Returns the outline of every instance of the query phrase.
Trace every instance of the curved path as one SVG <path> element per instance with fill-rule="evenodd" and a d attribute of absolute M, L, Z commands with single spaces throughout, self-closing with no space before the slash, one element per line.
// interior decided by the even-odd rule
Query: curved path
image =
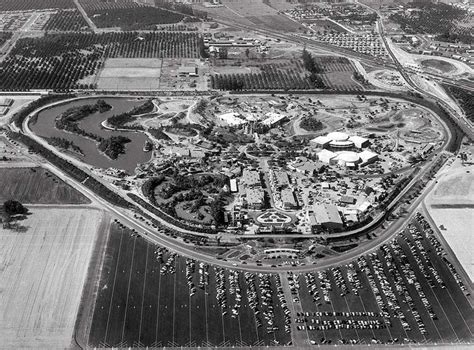
<path fill-rule="evenodd" d="M 391 239 L 396 233 L 400 231 L 415 212 L 416 208 L 430 187 L 428 186 L 423 193 L 409 208 L 409 216 L 400 219 L 390 225 L 383 234 L 370 242 L 341 255 L 325 259 L 320 263 L 308 265 L 276 267 L 251 265 L 251 264 L 235 266 L 234 262 L 219 260 L 209 255 L 196 250 L 193 246 L 163 234 L 161 230 L 154 229 L 135 218 L 133 211 L 117 207 L 104 200 L 83 184 L 71 178 L 53 165 L 47 163 L 42 165 L 68 184 L 85 194 L 101 207 L 109 211 L 117 219 L 132 229 L 136 230 L 142 236 L 152 242 L 168 248 L 184 256 L 211 264 L 229 268 L 255 272 L 262 272 L 297 271 L 301 272 L 322 269 L 335 265 L 348 262 L 360 255 L 377 248 Z M 60 101 L 41 107 L 34 111 L 24 120 L 22 132 L 59 156 L 69 161 L 92 176 L 89 167 L 78 160 L 64 154 L 50 145 L 43 139 L 32 132 L 28 126 L 30 118 L 41 110 L 60 104 L 67 103 L 78 98 Z M 149 212 L 133 201 L 134 206 L 138 207 L 149 215 L 161 222 L 164 226 L 180 232 L 194 234 L 196 233 L 176 227 Z M 100 181 L 110 189 L 126 198 L 123 193 L 110 185 L 111 184 Z M 410 188 L 409 184 L 397 197 L 393 204 Z M 425 172 L 421 170 L 414 181 Z M 90 98 L 90 95 L 82 98 Z M 450 141 L 446 140 L 445 145 Z"/>

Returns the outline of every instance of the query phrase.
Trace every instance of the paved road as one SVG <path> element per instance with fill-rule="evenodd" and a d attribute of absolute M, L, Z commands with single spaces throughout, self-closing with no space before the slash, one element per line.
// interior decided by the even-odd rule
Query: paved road
<path fill-rule="evenodd" d="M 209 264 L 216 265 L 233 269 L 256 272 L 299 271 L 299 272 L 314 271 L 349 262 L 360 255 L 376 249 L 381 245 L 387 242 L 398 232 L 404 227 L 410 218 L 414 215 L 416 208 L 425 195 L 420 196 L 415 203 L 410 206 L 408 216 L 391 223 L 384 233 L 370 242 L 352 250 L 344 254 L 326 259 L 320 263 L 311 265 L 293 266 L 274 267 L 268 266 L 259 266 L 251 264 L 235 266 L 234 262 L 220 260 L 196 250 L 194 246 L 187 244 L 180 240 L 164 235 L 162 231 L 153 228 L 134 218 L 134 212 L 117 207 L 107 202 L 97 195 L 83 184 L 70 177 L 59 169 L 48 163 L 42 165 L 70 185 L 82 192 L 90 198 L 102 208 L 107 210 L 111 213 L 124 224 L 140 233 L 143 237 L 152 242 L 168 248 L 184 256 L 199 260 Z M 56 154 L 73 162 L 83 170 L 87 171 L 89 169 L 75 159 L 70 159 L 50 145 L 44 140 L 32 132 L 28 126 L 29 117 L 33 115 L 37 113 L 41 108 L 31 113 L 25 120 L 23 125 L 23 129 L 26 134 L 52 151 Z M 180 229 L 171 225 L 160 218 L 148 212 L 145 208 L 140 208 L 145 212 L 163 223 L 163 225 L 182 232 L 192 233 L 192 232 Z M 408 186 L 398 197 L 397 198 L 401 197 L 404 192 L 408 190 Z M 52 104 L 53 105 L 64 103 L 64 101 L 60 101 Z M 420 172 L 416 178 L 424 174 L 424 170 Z M 117 192 L 117 189 L 109 185 L 109 188 Z M 429 188 L 425 188 L 425 194 Z"/>

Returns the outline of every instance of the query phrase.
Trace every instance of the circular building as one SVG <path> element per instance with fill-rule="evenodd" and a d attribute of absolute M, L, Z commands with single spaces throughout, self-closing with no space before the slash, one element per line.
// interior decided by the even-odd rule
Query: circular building
<path fill-rule="evenodd" d="M 339 152 L 337 155 L 337 161 L 338 165 L 350 168 L 355 168 L 360 161 L 360 157 L 356 152 L 348 151 L 342 151 L 344 152 Z"/>
<path fill-rule="evenodd" d="M 349 149 L 353 147 L 354 143 L 351 139 L 350 141 L 349 135 L 343 132 L 332 132 L 326 135 L 326 137 L 331 140 L 329 143 L 329 147 L 335 150 L 344 149 Z"/>

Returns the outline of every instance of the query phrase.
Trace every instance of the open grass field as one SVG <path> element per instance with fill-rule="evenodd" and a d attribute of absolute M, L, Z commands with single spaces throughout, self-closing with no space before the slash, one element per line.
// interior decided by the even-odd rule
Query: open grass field
<path fill-rule="evenodd" d="M 89 199 L 43 168 L 0 168 L 0 178 L 4 185 L 0 186 L 0 201 L 4 201 L 10 199 L 14 199 L 26 204 L 86 204 L 90 203 Z"/>
<path fill-rule="evenodd" d="M 0 227 L 0 348 L 7 349 L 33 348 L 38 349 L 59 349 L 68 348 L 72 343 L 75 323 L 88 267 L 102 215 L 98 210 L 78 209 L 44 209 L 32 208 L 32 213 L 26 220 L 21 222 L 22 230 L 6 230 Z"/>
<path fill-rule="evenodd" d="M 270 277 L 272 288 L 276 332 L 267 334 L 267 325 L 261 314 L 268 312 L 268 306 L 263 305 L 260 294 L 258 306 L 261 312 L 257 317 L 248 305 L 247 286 L 243 274 L 238 273 L 238 283 L 242 295 L 242 299 L 238 317 L 232 317 L 231 310 L 236 302 L 235 290 L 229 286 L 229 271 L 224 271 L 224 286 L 216 289 L 217 269 L 211 266 L 208 270 L 208 282 L 200 289 L 198 280 L 206 275 L 199 273 L 200 265 L 196 263 L 195 270 L 189 274 L 197 288 L 193 297 L 187 284 L 186 259 L 178 256 L 170 257 L 170 252 L 165 252 L 162 258 L 157 256 L 157 246 L 148 243 L 141 238 L 131 235 L 129 229 L 123 229 L 114 223 L 109 239 L 96 302 L 89 340 L 89 346 L 125 347 L 152 346 L 204 346 L 260 345 L 280 343 L 285 344 L 290 341 L 290 335 L 284 332 L 282 311 L 275 293 L 275 276 Z M 223 291 L 227 299 L 227 314 L 223 316 L 223 311 L 216 297 L 216 291 Z M 257 318 L 261 319 L 262 327 L 256 327 Z"/>
<path fill-rule="evenodd" d="M 159 81 L 161 73 L 161 59 L 130 59 L 112 58 L 106 60 L 104 66 L 101 70 L 97 79 L 97 85 L 99 89 L 115 90 L 113 89 L 124 90 L 157 89 L 160 85 Z"/>

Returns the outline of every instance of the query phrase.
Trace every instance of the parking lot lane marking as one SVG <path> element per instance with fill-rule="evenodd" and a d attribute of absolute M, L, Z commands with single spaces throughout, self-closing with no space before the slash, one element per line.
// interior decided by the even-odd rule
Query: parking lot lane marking
<path fill-rule="evenodd" d="M 191 294 L 188 287 L 188 296 L 189 294 L 188 305 L 189 305 L 188 307 L 189 313 L 188 311 L 189 323 L 189 341 L 191 344 L 192 338 L 192 310 L 191 312 L 192 306 L 192 298 L 190 294 Z"/>
<path fill-rule="evenodd" d="M 110 315 L 112 307 L 112 303 L 115 289 L 115 285 L 117 274 L 118 267 L 118 263 L 120 259 L 122 243 L 124 233 L 122 228 L 120 228 L 120 238 L 119 249 L 115 266 L 114 281 L 113 279 L 112 293 L 110 299 L 108 315 L 107 320 L 104 337 L 104 343 L 106 343 L 108 332 L 109 323 L 110 319 Z"/>
<path fill-rule="evenodd" d="M 347 301 L 346 295 L 344 295 L 344 299 L 349 313 L 351 312 L 351 310 Z M 360 338 L 359 334 L 357 330 L 357 328 L 354 328 L 355 331 L 359 342 L 360 344 Z"/>
<path fill-rule="evenodd" d="M 178 270 L 177 268 L 178 260 L 181 260 L 179 259 L 175 259 L 174 262 L 174 274 L 173 293 L 173 321 L 172 319 L 173 329 L 172 334 L 173 334 L 172 339 L 173 345 L 175 342 L 175 327 L 176 301 L 176 282 Z"/>
<path fill-rule="evenodd" d="M 362 298 L 359 293 L 358 297 L 360 300 L 365 313 L 366 313 L 367 316 L 366 317 L 367 321 L 369 321 L 369 316 L 368 316 L 366 308 Z M 374 338 L 376 338 L 375 333 L 373 329 L 370 329 Z M 386 326 L 385 328 L 387 328 Z"/>
<path fill-rule="evenodd" d="M 435 298 L 443 313 L 450 326 L 454 333 L 456 337 L 457 342 L 458 341 L 460 340 L 458 335 L 456 331 L 448 317 L 446 313 L 444 308 L 440 302 L 436 294 L 433 290 L 433 288 L 429 284 L 427 280 L 426 283 L 428 286 L 431 293 Z M 423 275 L 423 274 L 420 270 L 421 275 Z M 424 276 L 423 277 L 424 279 Z"/>
<path fill-rule="evenodd" d="M 142 296 L 142 300 L 140 314 L 139 336 L 139 342 L 141 341 L 141 337 L 142 323 L 143 313 L 144 299 L 146 287 L 147 268 L 148 262 L 148 253 L 150 244 L 148 243 L 145 245 L 147 246 L 146 251 L 146 255 L 144 279 Z"/>
<path fill-rule="evenodd" d="M 427 280 L 424 276 L 423 273 L 419 267 L 415 268 L 416 267 L 412 267 L 414 273 L 418 281 L 422 286 L 422 287 L 421 287 L 425 293 L 427 288 L 423 289 L 423 283 L 422 285 L 420 280 L 422 280 L 426 282 L 424 284 L 428 286 L 431 293 L 435 298 L 451 328 L 453 331 L 456 338 L 459 342 L 459 338 L 457 334 L 447 316 L 444 309 L 438 299 L 432 288 Z M 415 260 L 413 253 L 411 249 L 408 244 L 407 239 L 409 238 L 405 238 L 401 237 L 401 240 L 403 244 L 403 246 L 401 243 L 401 246 L 405 247 L 405 251 L 410 253 L 412 259 Z M 434 321 L 433 319 L 432 322 L 435 326 L 439 335 L 441 340 L 443 340 L 443 338 L 440 334 L 439 330 Z M 418 297 L 419 297 L 418 293 L 416 293 Z M 413 265 L 417 265 L 416 263 Z M 408 233 L 411 235 L 409 232 Z"/>
<path fill-rule="evenodd" d="M 241 324 L 240 319 L 240 315 L 239 313 L 238 318 L 239 329 L 240 339 L 240 343 L 242 343 L 242 337 Z"/>
<path fill-rule="evenodd" d="M 447 288 L 447 286 L 444 290 L 448 293 L 449 296 L 456 308 L 456 309 L 458 312 L 471 336 L 472 339 L 473 334 L 469 325 L 470 324 L 466 322 L 466 320 L 462 314 L 457 304 L 454 300 L 451 294 Z M 464 293 L 463 294 L 464 296 Z"/>
<path fill-rule="evenodd" d="M 297 312 L 303 312 L 302 307 L 300 295 L 298 290 L 298 297 L 301 303 L 295 303 L 289 285 L 288 278 L 286 273 L 280 273 L 280 279 L 284 294 L 287 301 L 290 306 L 293 320 L 296 318 L 297 313 L 296 309 L 298 308 L 300 311 Z M 297 326 L 294 320 L 291 324 L 291 328 L 292 330 L 291 335 L 293 346 L 300 346 L 300 337 L 296 336 L 302 333 L 296 329 Z M 307 329 L 306 324 L 305 325 L 306 339 L 301 339 L 301 341 L 305 344 L 309 343 L 310 339 Z"/>
<path fill-rule="evenodd" d="M 439 330 L 434 321 L 429 315 L 429 313 L 426 307 L 422 301 L 414 285 L 411 285 L 411 288 L 409 287 L 410 285 L 407 280 L 405 273 L 399 265 L 398 268 L 410 296 L 412 297 L 413 301 L 417 299 L 422 307 L 416 309 L 421 310 L 423 307 L 423 311 L 424 309 L 427 316 L 427 317 L 422 320 L 428 319 L 430 320 L 434 327 L 439 337 L 440 341 L 440 343 L 443 339 L 443 338 L 440 333 Z M 402 243 L 401 245 L 399 241 L 399 245 L 402 251 L 406 253 L 406 252 L 403 248 Z M 388 248 L 392 251 L 392 254 L 396 255 L 392 247 Z M 409 291 L 411 290 L 415 290 L 414 294 Z"/>
<path fill-rule="evenodd" d="M 161 260 L 158 265 L 158 284 L 157 303 L 157 309 L 156 322 L 155 339 L 155 343 L 159 342 L 158 341 L 158 333 L 160 308 L 160 304 L 161 282 Z"/>
<path fill-rule="evenodd" d="M 361 274 L 366 281 L 365 285 L 369 286 L 368 287 L 368 288 L 373 296 L 375 301 L 376 301 L 376 298 L 375 294 L 369 282 L 369 280 L 365 272 L 361 271 L 360 272 Z M 388 326 L 386 328 L 389 334 L 391 340 L 393 340 L 394 339 L 390 330 Z M 379 309 L 379 314 L 382 314 L 382 311 L 378 303 L 376 302 L 375 303 L 377 306 L 378 311 Z M 370 259 L 366 257 L 367 263 L 369 263 Z M 370 271 L 370 265 L 368 265 L 369 269 Z M 358 270 L 359 272 L 359 268 L 357 268 Z M 375 279 L 374 277 L 374 281 L 375 283 Z M 392 323 L 391 319 L 390 322 Z M 384 321 L 385 323 L 385 318 Z"/>
<path fill-rule="evenodd" d="M 225 336 L 225 330 L 224 321 L 223 317 L 224 318 L 222 313 L 223 313 L 222 307 L 220 304 L 219 307 L 221 316 L 221 320 L 223 335 L 223 343 L 227 342 L 226 341 Z"/>
<path fill-rule="evenodd" d="M 135 249 L 137 238 L 138 237 L 134 237 L 134 241 L 132 253 L 132 260 L 130 268 L 129 278 L 127 288 L 127 294 L 125 308 L 125 313 L 123 321 L 122 331 L 121 342 L 124 342 L 123 337 L 124 339 L 124 336 L 126 321 L 128 306 L 129 294 L 131 281 L 131 277 L 133 272 L 133 266 L 135 254 Z"/>
<path fill-rule="evenodd" d="M 207 286 L 205 283 L 204 287 L 205 303 L 205 310 L 206 328 L 206 343 L 209 344 L 209 331 L 208 316 L 207 293 Z"/>
<path fill-rule="evenodd" d="M 472 337 L 473 334 L 470 328 L 462 314 L 459 309 L 457 304 L 452 297 L 452 296 L 447 287 L 446 286 L 443 290 L 447 292 L 448 295 L 456 309 L 464 324 Z M 424 257 L 422 253 L 418 246 L 416 246 L 417 251 L 419 254 L 421 259 L 425 261 L 425 263 L 431 262 L 431 264 L 436 270 L 436 265 L 428 254 L 428 252 L 426 252 L 428 258 Z M 435 296 L 437 300 L 437 301 L 442 308 L 446 316 L 447 318 L 447 316 L 444 309 L 438 299 L 433 289 L 430 284 L 430 288 L 432 292 Z M 421 231 L 419 232 L 424 232 L 422 227 L 416 227 Z M 430 270 L 431 279 L 435 279 L 431 271 Z M 410 233 L 413 242 L 415 242 L 415 240 L 412 234 Z M 421 239 L 426 242 L 426 240 L 425 236 Z M 425 245 L 421 245 L 425 248 L 425 252 L 426 250 Z M 453 330 L 455 329 L 451 326 Z M 459 341 L 459 336 L 458 339 Z"/>

